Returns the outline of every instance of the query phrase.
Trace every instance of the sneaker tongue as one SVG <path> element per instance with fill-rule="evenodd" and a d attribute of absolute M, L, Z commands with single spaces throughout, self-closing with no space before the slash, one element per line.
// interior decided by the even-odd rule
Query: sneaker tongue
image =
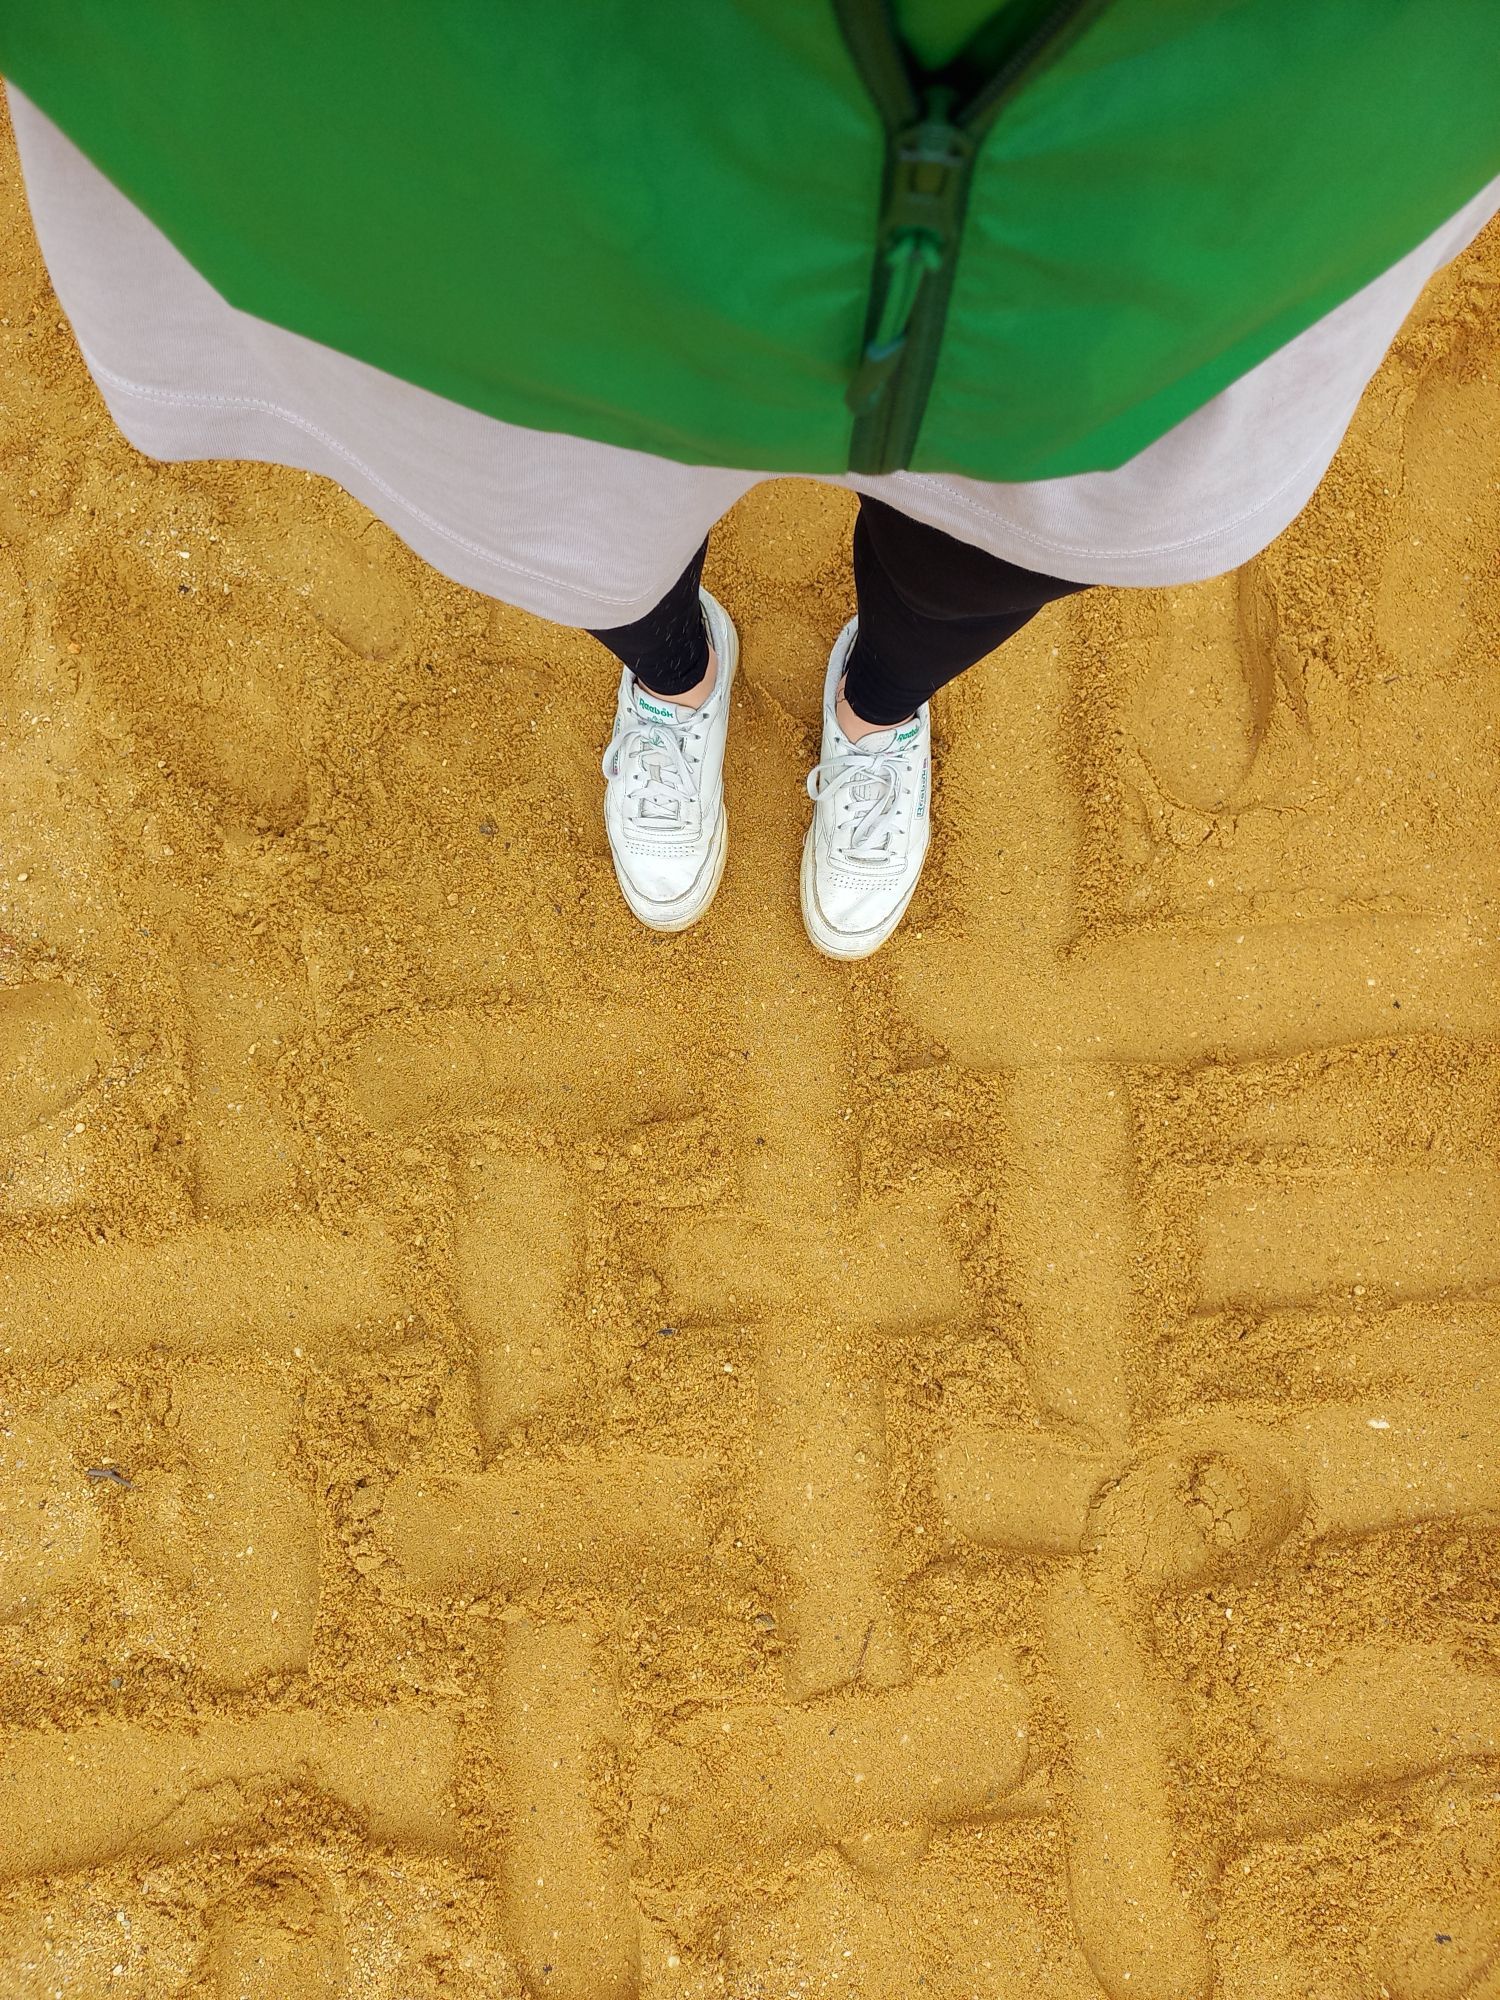
<path fill-rule="evenodd" d="M 638 683 L 633 686 L 632 694 L 636 711 L 644 721 L 677 726 L 693 712 L 689 707 L 675 703 L 643 688 Z"/>

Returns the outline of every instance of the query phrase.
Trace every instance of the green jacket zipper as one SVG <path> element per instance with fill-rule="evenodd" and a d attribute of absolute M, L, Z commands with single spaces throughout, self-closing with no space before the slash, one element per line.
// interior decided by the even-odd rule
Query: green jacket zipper
<path fill-rule="evenodd" d="M 1050 54 L 1104 4 L 1104 0 L 1058 0 L 1040 10 L 1011 3 L 985 24 L 941 77 L 921 71 L 899 34 L 889 0 L 832 0 L 850 54 L 886 128 L 886 152 L 877 244 L 861 356 L 845 397 L 854 416 L 848 469 L 876 475 L 909 467 L 935 376 L 974 166 L 983 140 L 1004 105 Z"/>

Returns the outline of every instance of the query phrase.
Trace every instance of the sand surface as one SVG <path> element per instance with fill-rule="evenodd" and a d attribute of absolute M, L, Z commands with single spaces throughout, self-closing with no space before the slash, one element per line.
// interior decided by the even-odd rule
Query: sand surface
<path fill-rule="evenodd" d="M 6 152 L 0 242 L 0 2000 L 712 2000 L 1458 2000 L 1500 1995 L 1500 993 L 1495 945 L 1500 734 L 1500 234 L 1429 290 L 1305 517 L 1244 573 L 1189 590 L 1091 594 L 1055 608 L 939 703 L 935 855 L 903 933 L 864 968 L 822 962 L 801 935 L 795 877 L 824 651 L 850 609 L 847 496 L 795 482 L 760 489 L 716 536 L 709 574 L 745 638 L 729 765 L 730 864 L 710 919 L 677 940 L 636 929 L 615 894 L 598 811 L 614 670 L 595 645 L 445 583 L 335 487 L 283 468 L 146 463 L 114 434 L 45 283 Z"/>

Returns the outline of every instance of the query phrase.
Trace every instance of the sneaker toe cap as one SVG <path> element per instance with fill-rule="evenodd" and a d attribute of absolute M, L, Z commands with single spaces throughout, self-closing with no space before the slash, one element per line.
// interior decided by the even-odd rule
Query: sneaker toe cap
<path fill-rule="evenodd" d="M 854 946 L 867 939 L 877 941 L 899 916 L 914 887 L 915 877 L 904 870 L 899 877 L 871 882 L 825 869 L 816 871 L 810 886 L 817 922 L 833 936 Z"/>
<path fill-rule="evenodd" d="M 612 845 L 616 874 L 628 904 L 641 920 L 653 928 L 673 928 L 696 915 L 711 899 L 718 882 L 727 831 L 722 819 L 707 847 L 697 846 L 688 853 L 664 853 L 625 841 Z"/>

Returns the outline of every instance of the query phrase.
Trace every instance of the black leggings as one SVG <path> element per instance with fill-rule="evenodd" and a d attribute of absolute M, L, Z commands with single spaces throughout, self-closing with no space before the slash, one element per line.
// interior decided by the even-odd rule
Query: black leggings
<path fill-rule="evenodd" d="M 862 496 L 852 544 L 859 629 L 845 678 L 845 695 L 857 717 L 884 727 L 906 719 L 935 691 L 1007 640 L 1047 603 L 1086 586 L 1025 570 L 914 520 L 882 502 Z M 694 685 L 706 671 L 708 642 L 699 608 L 698 592 L 707 540 L 653 611 L 629 625 L 594 633 L 650 691 L 669 699 Z"/>

